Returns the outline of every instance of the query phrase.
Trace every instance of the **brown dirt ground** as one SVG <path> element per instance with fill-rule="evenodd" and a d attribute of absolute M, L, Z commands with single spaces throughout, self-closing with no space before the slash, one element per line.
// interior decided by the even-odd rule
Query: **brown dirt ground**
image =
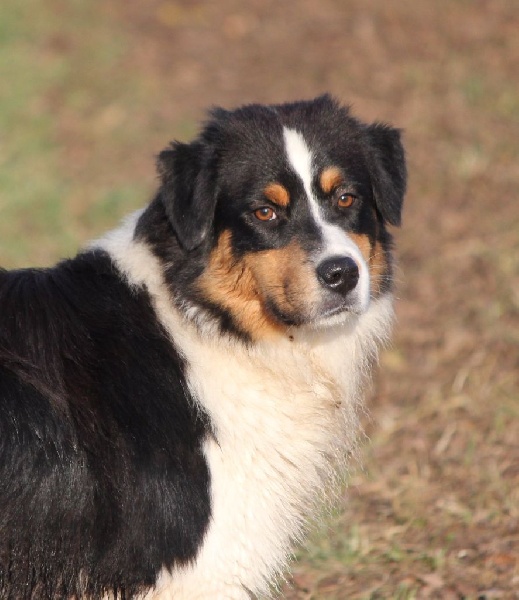
<path fill-rule="evenodd" d="M 253 101 L 272 102 L 309 97 L 328 90 L 348 104 L 360 118 L 387 120 L 404 129 L 411 177 L 403 228 L 396 233 L 398 253 L 398 320 L 393 347 L 385 353 L 365 426 L 370 440 L 364 448 L 364 468 L 353 475 L 342 512 L 330 532 L 330 548 L 318 541 L 302 556 L 282 594 L 288 599 L 333 598 L 519 598 L 519 205 L 517 198 L 519 175 L 519 6 L 506 0 L 402 0 L 384 3 L 373 0 L 302 0 L 298 2 L 221 0 L 218 4 L 200 0 L 116 0 L 103 6 L 107 19 L 133 41 L 120 58 L 117 68 L 139 79 L 147 100 L 133 118 L 151 133 L 139 141 L 139 152 L 114 158 L 122 172 L 153 179 L 151 157 L 172 137 L 188 137 L 208 105 L 232 106 Z M 60 142 L 66 149 L 68 171 L 81 182 L 89 143 L 65 110 L 60 121 Z M 54 40 L 56 52 L 65 51 L 75 41 L 65 36 Z"/>

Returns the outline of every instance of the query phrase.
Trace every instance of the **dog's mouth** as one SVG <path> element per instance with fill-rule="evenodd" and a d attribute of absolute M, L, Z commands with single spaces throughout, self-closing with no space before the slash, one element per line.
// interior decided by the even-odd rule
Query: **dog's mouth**
<path fill-rule="evenodd" d="M 314 320 L 318 321 L 325 320 L 332 317 L 345 313 L 354 314 L 358 315 L 362 312 L 359 306 L 354 303 L 346 303 L 323 312 Z"/>
<path fill-rule="evenodd" d="M 312 328 L 329 328 L 343 324 L 359 317 L 364 312 L 357 304 L 349 304 L 324 312 L 308 324 Z"/>
<path fill-rule="evenodd" d="M 282 324 L 288 327 L 317 326 L 316 327 L 336 324 L 353 316 L 358 316 L 364 312 L 356 297 L 342 299 L 341 302 L 325 303 L 321 306 L 317 307 L 311 307 L 306 311 L 294 311 L 289 312 L 280 308 L 273 300 L 268 300 L 265 305 L 266 310 L 271 317 Z"/>

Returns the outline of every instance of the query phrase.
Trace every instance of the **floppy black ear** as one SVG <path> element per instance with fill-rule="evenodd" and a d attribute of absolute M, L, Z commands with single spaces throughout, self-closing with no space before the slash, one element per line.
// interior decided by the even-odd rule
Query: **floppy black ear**
<path fill-rule="evenodd" d="M 407 174 L 404 149 L 401 140 L 400 131 L 382 123 L 375 123 L 366 127 L 366 132 L 369 144 L 369 151 L 371 171 L 372 187 L 377 207 L 384 220 L 392 225 L 399 226 L 401 222 L 401 215 L 404 196 L 406 190 Z"/>
<path fill-rule="evenodd" d="M 160 191 L 160 195 L 168 216 L 182 247 L 189 251 L 201 245 L 209 232 L 214 216 L 216 200 L 216 195 L 212 181 L 208 161 L 201 143 L 195 142 L 188 144 L 173 142 L 171 146 L 160 153 L 157 161 L 157 165 L 162 184 Z"/>

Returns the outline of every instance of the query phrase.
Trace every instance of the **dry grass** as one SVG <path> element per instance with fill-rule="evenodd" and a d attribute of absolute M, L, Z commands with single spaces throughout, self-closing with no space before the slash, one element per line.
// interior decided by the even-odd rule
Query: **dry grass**
<path fill-rule="evenodd" d="M 320 530 L 300 557 L 284 596 L 291 599 L 396 598 L 519 599 L 519 203 L 516 199 L 519 181 L 519 12 L 513 1 L 403 0 L 387 4 L 371 0 L 303 0 L 299 3 L 186 0 L 115 1 L 104 5 L 60 0 L 4 1 L 0 41 L 5 47 L 0 62 L 3 90 L 0 94 L 0 262 L 4 264 L 48 263 L 71 250 L 72 244 L 97 234 L 145 199 L 154 186 L 153 155 L 172 138 L 189 138 L 206 105 L 291 99 L 329 91 L 352 104 L 360 117 L 386 119 L 404 128 L 411 176 L 403 230 L 397 234 L 399 261 L 399 319 L 394 346 L 385 354 L 366 426 L 370 441 L 366 443 L 364 467 L 352 476 L 343 506 L 329 530 Z"/>

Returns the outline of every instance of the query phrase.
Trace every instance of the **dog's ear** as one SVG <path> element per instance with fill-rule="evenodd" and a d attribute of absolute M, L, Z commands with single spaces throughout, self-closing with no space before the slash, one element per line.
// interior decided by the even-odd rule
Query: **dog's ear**
<path fill-rule="evenodd" d="M 214 218 L 216 199 L 216 195 L 210 171 L 210 165 L 203 146 L 199 141 L 188 144 L 174 142 L 158 155 L 157 166 L 161 182 L 160 196 L 165 208 L 168 217 L 182 247 L 189 251 L 201 245 L 209 232 Z"/>
<path fill-rule="evenodd" d="M 407 174 L 404 149 L 401 140 L 400 131 L 382 123 L 375 123 L 366 127 L 366 133 L 369 146 L 368 152 L 370 165 L 373 192 L 377 208 L 383 219 L 392 225 L 399 226 L 401 222 L 401 217 L 404 195 L 406 190 Z"/>

